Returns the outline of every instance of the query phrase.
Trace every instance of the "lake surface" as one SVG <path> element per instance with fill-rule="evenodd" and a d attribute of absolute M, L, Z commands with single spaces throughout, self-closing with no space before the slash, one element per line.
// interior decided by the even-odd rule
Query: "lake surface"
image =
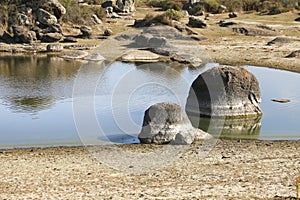
<path fill-rule="evenodd" d="M 0 148 L 10 148 L 32 146 L 49 146 L 95 144 L 100 144 L 106 141 L 110 141 L 118 143 L 127 143 L 138 142 L 136 137 L 140 131 L 144 112 L 152 104 L 165 101 L 179 103 L 184 109 L 190 86 L 194 79 L 201 73 L 218 64 L 209 64 L 200 69 L 194 70 L 185 67 L 163 64 L 128 64 L 117 62 L 109 66 L 99 63 L 86 63 L 64 60 L 56 57 L 46 56 L 1 56 L 0 64 Z M 223 127 L 211 127 L 210 119 L 192 119 L 194 125 L 204 129 L 210 128 L 211 132 L 220 131 L 220 137 L 248 138 L 257 139 L 300 139 L 300 124 L 298 118 L 300 114 L 300 74 L 272 69 L 249 66 L 245 67 L 256 76 L 260 83 L 262 94 L 262 102 L 261 106 L 264 114 L 261 119 L 250 119 L 239 121 L 226 121 Z M 290 99 L 291 103 L 283 104 L 270 101 L 275 98 L 283 98 Z"/>

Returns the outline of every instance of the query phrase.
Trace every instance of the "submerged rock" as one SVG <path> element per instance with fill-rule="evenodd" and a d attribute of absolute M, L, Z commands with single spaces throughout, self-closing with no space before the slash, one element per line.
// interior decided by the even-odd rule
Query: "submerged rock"
<path fill-rule="evenodd" d="M 261 115 L 262 113 L 260 108 L 261 96 L 259 84 L 255 76 L 242 67 L 220 66 L 209 70 L 198 76 L 198 77 L 192 84 L 187 102 L 186 109 L 187 113 L 193 113 L 197 115 L 212 116 L 227 116 L 231 117 L 255 115 Z"/>
<path fill-rule="evenodd" d="M 198 129 L 194 128 L 188 118 L 186 113 L 182 110 L 180 106 L 174 103 L 159 103 L 154 105 L 153 105 L 145 111 L 143 126 L 141 131 L 138 137 L 142 143 L 168 144 L 167 143 L 184 145 L 185 144 L 191 144 L 194 140 L 209 139 L 213 137 L 205 132 Z"/>

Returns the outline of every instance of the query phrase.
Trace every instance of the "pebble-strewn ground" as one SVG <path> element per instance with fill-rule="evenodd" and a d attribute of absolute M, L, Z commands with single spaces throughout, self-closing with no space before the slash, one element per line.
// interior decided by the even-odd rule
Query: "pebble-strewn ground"
<path fill-rule="evenodd" d="M 110 168 L 105 161 L 101 163 L 98 159 L 92 156 L 88 150 L 82 147 L 73 147 L 37 149 L 4 150 L 0 151 L 0 199 L 274 199 L 283 199 L 296 196 L 294 177 L 300 175 L 300 141 L 251 141 L 219 140 L 214 147 L 206 157 L 199 156 L 200 144 L 195 144 L 185 149 L 177 160 L 162 168 L 139 174 L 135 174 L 124 172 Z M 131 152 L 149 152 L 156 148 L 150 145 L 127 145 L 117 148 Z M 109 154 L 109 159 L 120 159 L 118 155 Z M 148 161 L 146 156 L 138 162 L 155 162 L 155 160 Z M 133 164 L 130 168 L 135 168 Z"/>

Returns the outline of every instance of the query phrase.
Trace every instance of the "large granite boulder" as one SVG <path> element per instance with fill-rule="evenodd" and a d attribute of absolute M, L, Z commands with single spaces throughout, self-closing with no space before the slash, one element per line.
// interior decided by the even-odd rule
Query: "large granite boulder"
<path fill-rule="evenodd" d="M 53 15 L 45 10 L 40 8 L 37 13 L 37 18 L 39 22 L 45 25 L 49 25 L 58 23 L 57 22 L 57 20 L 56 16 Z"/>
<path fill-rule="evenodd" d="M 193 83 L 190 89 L 189 96 L 187 101 L 186 110 L 189 114 L 193 114 L 207 116 L 220 116 L 224 117 L 253 116 L 263 114 L 260 108 L 261 96 L 259 84 L 255 76 L 242 67 L 220 66 L 209 70 L 198 76 L 198 77 Z"/>
<path fill-rule="evenodd" d="M 194 128 L 188 118 L 186 113 L 182 110 L 180 106 L 174 103 L 158 103 L 148 108 L 145 112 L 142 130 L 138 136 L 139 140 L 143 143 L 166 144 L 170 143 L 173 144 L 178 144 L 182 145 L 187 144 L 191 144 L 194 140 L 209 139 L 213 137 L 205 132 L 198 129 Z"/>

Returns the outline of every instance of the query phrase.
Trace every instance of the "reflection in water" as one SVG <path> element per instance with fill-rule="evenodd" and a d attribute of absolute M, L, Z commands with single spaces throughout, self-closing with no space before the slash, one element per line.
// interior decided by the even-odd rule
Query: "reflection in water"
<path fill-rule="evenodd" d="M 67 62 L 57 57 L 42 55 L 44 56 L 28 56 L 25 55 L 21 56 L 2 56 L 0 62 L 0 98 L 6 106 L 13 110 L 13 112 L 30 112 L 34 113 L 42 110 L 49 109 L 54 103 L 56 99 L 62 99 L 71 97 L 72 93 L 72 79 L 75 77 L 76 73 L 80 66 L 80 62 Z"/>
<path fill-rule="evenodd" d="M 4 104 L 5 104 L 12 110 L 16 112 L 26 112 L 31 113 L 38 112 L 43 110 L 50 109 L 51 105 L 53 105 L 55 101 L 52 97 L 6 97 L 8 98 L 4 98 Z"/>
<path fill-rule="evenodd" d="M 237 138 L 254 139 L 258 139 L 259 137 L 260 132 L 261 128 L 261 116 L 254 117 L 248 118 L 244 117 L 240 118 L 226 118 L 225 121 L 222 119 L 216 117 L 216 118 L 201 117 L 199 121 L 199 116 L 189 116 L 190 119 L 194 127 L 197 127 L 203 130 L 208 132 L 216 137 L 225 138 Z M 210 124 L 214 124 L 211 127 Z"/>

